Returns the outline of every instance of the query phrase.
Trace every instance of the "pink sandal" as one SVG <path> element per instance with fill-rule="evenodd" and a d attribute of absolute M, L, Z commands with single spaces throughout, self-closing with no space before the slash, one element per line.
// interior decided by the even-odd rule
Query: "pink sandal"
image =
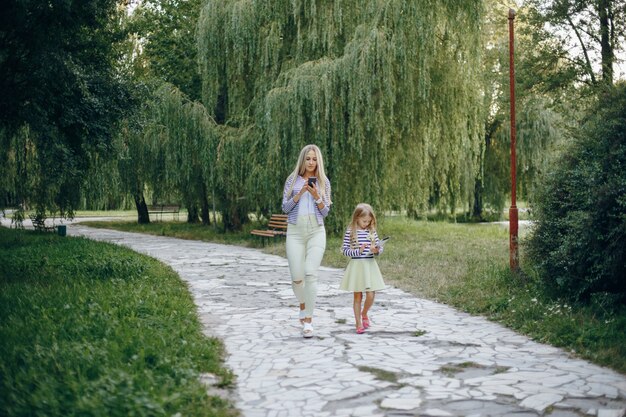
<path fill-rule="evenodd" d="M 363 317 L 362 315 L 362 319 L 363 327 L 366 329 L 370 327 L 370 322 L 368 317 Z"/>
<path fill-rule="evenodd" d="M 364 327 L 360 327 L 356 329 L 356 333 L 358 334 L 362 334 L 365 333 L 365 329 Z"/>

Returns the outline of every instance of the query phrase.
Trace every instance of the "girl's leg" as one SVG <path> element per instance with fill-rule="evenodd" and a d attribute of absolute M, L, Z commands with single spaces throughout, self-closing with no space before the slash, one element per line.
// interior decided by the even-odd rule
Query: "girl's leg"
<path fill-rule="evenodd" d="M 319 226 L 315 223 L 314 229 L 308 237 L 306 249 L 306 258 L 304 266 L 305 273 L 304 278 L 305 285 L 304 289 L 305 317 L 304 322 L 311 323 L 316 302 L 318 274 L 319 268 L 324 254 L 326 243 L 326 234 L 323 226 Z"/>
<path fill-rule="evenodd" d="M 363 308 L 361 314 L 363 318 L 368 318 L 368 313 L 374 302 L 375 296 L 375 291 L 367 291 L 365 300 Z"/>
<path fill-rule="evenodd" d="M 357 330 L 363 327 L 362 324 L 361 317 L 361 313 L 362 293 L 360 292 L 353 292 L 354 296 L 353 307 L 355 318 L 356 326 Z"/>

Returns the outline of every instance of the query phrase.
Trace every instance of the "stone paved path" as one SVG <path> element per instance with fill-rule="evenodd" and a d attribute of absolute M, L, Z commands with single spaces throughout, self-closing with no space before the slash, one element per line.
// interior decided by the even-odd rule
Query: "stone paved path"
<path fill-rule="evenodd" d="M 246 248 L 97 229 L 76 224 L 68 226 L 68 233 L 123 245 L 161 260 L 172 267 L 189 284 L 207 334 L 223 339 L 228 353 L 226 363 L 237 376 L 235 402 L 246 417 L 317 416 L 579 416 L 620 417 L 626 415 L 626 376 L 569 356 L 561 350 L 534 342 L 497 324 L 459 312 L 444 305 L 418 298 L 391 287 L 379 293 L 371 315 L 373 325 L 365 335 L 355 335 L 351 307 L 352 294 L 337 291 L 342 271 L 322 267 L 315 321 L 316 337 L 306 340 L 301 337 L 296 302 L 291 289 L 286 259 Z"/>

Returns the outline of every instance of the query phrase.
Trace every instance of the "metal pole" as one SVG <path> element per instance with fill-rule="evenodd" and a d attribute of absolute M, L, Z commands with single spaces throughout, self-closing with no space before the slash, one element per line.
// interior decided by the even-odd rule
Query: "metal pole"
<path fill-rule="evenodd" d="M 514 60 L 514 27 L 515 11 L 509 8 L 509 33 L 510 93 L 510 112 L 511 156 L 511 206 L 509 210 L 510 252 L 510 268 L 515 271 L 519 269 L 518 229 L 518 210 L 516 204 L 516 132 L 515 109 L 515 83 Z"/>

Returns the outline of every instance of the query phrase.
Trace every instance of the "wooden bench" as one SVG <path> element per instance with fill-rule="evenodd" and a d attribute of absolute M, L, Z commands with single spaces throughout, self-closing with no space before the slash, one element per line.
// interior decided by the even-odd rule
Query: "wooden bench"
<path fill-rule="evenodd" d="M 45 219 L 44 217 L 40 217 L 33 215 L 28 216 L 30 217 L 33 227 L 36 231 L 45 232 L 54 232 L 55 228 L 55 226 L 47 226 L 45 223 Z"/>
<path fill-rule="evenodd" d="M 271 216 L 266 229 L 256 229 L 249 232 L 253 235 L 260 236 L 261 238 L 265 238 L 286 237 L 287 231 L 287 214 L 275 214 Z"/>
<path fill-rule="evenodd" d="M 163 214 L 173 214 L 173 218 L 178 221 L 179 217 L 180 205 L 169 205 L 159 204 L 157 205 L 152 205 L 148 206 L 148 214 L 155 214 L 158 220 L 159 216 L 161 221 Z"/>

